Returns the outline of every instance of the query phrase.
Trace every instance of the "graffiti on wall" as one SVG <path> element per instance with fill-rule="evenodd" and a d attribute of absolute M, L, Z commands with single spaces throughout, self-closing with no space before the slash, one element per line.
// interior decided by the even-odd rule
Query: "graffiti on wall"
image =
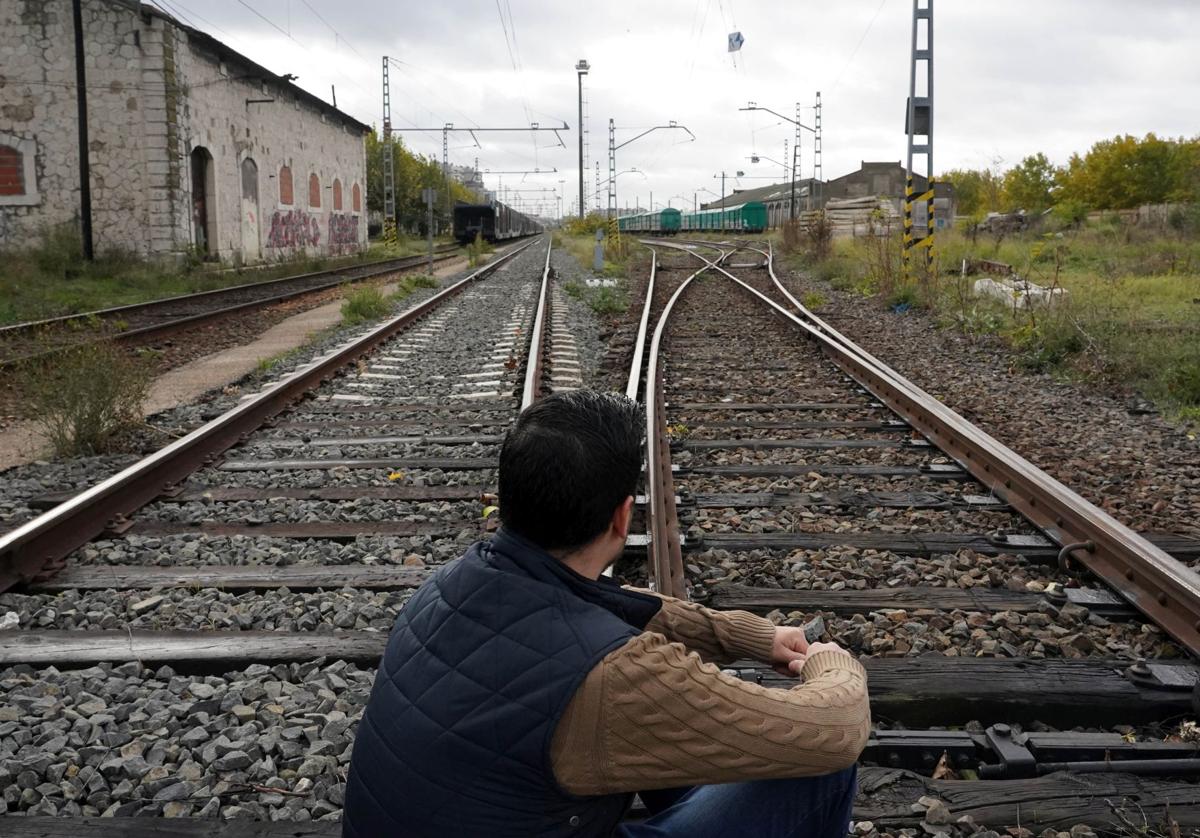
<path fill-rule="evenodd" d="M 351 214 L 331 214 L 329 218 L 329 245 L 338 251 L 342 251 L 356 249 L 358 245 L 359 227 L 359 216 Z"/>
<path fill-rule="evenodd" d="M 311 246 L 316 247 L 320 241 L 320 227 L 316 216 L 303 210 L 295 209 L 286 211 L 277 211 L 272 215 L 270 230 L 266 245 L 271 248 L 285 248 Z"/>

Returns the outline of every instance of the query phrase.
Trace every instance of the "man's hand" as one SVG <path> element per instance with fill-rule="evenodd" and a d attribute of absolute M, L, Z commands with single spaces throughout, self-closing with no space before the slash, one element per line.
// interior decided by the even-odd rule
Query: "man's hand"
<path fill-rule="evenodd" d="M 781 671 L 781 674 L 789 674 L 799 677 L 808 657 L 824 652 L 832 652 L 851 657 L 850 653 L 846 650 L 834 643 L 826 642 L 817 642 L 807 645 L 806 652 L 802 655 L 790 661 L 785 670 L 780 670 L 779 665 L 775 666 L 776 671 Z M 778 645 L 778 633 L 775 640 Z"/>
<path fill-rule="evenodd" d="M 782 675 L 797 674 L 802 666 L 810 647 L 802 627 L 784 626 L 778 626 L 775 630 L 770 662 L 775 670 Z M 792 669 L 794 663 L 796 668 Z"/>

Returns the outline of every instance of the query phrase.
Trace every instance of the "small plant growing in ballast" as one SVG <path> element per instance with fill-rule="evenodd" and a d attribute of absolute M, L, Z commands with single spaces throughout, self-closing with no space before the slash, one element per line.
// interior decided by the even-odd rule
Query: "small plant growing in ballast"
<path fill-rule="evenodd" d="M 376 286 L 364 286 L 348 293 L 342 305 L 342 320 L 344 325 L 354 325 L 384 317 L 392 310 L 389 301 Z"/>
<path fill-rule="evenodd" d="M 116 449 L 125 433 L 143 424 L 142 408 L 148 393 L 154 366 L 153 357 L 136 356 L 107 340 L 96 343 L 83 344 L 55 352 L 48 358 L 28 362 L 20 372 L 20 388 L 34 421 L 45 433 L 56 456 L 102 455 Z"/>

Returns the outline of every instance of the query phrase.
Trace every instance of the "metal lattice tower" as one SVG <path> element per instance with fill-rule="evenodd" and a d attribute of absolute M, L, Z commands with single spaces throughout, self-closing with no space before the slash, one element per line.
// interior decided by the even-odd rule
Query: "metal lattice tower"
<path fill-rule="evenodd" d="M 817 90 L 814 112 L 814 166 L 813 170 L 814 188 L 818 190 L 822 188 L 823 175 L 822 162 L 822 112 L 821 93 Z"/>
<path fill-rule="evenodd" d="M 608 192 L 608 215 L 609 219 L 615 218 L 617 209 L 616 196 L 615 142 L 615 129 L 614 120 L 610 118 L 608 132 L 609 136 L 608 145 L 608 165 L 609 169 Z"/>
<path fill-rule="evenodd" d="M 384 184 L 384 238 L 395 238 L 396 217 L 394 158 L 392 146 L 392 131 L 389 74 L 389 56 L 384 56 L 382 60 L 382 101 L 383 111 L 382 132 L 385 155 L 383 176 Z"/>
<path fill-rule="evenodd" d="M 447 215 L 449 215 L 451 205 L 449 165 L 448 158 L 448 140 L 449 132 L 454 128 L 453 123 L 445 123 L 443 130 L 443 156 L 442 163 L 443 185 Z"/>
<path fill-rule="evenodd" d="M 594 163 L 595 169 L 595 177 L 594 200 L 595 208 L 596 212 L 600 212 L 601 208 L 601 189 L 600 191 L 601 178 L 600 163 L 597 159 Z"/>
<path fill-rule="evenodd" d="M 795 120 L 794 149 L 793 153 L 796 164 L 793 168 L 792 175 L 794 181 L 802 174 L 802 152 L 801 129 L 801 106 L 800 102 L 795 102 Z"/>
<path fill-rule="evenodd" d="M 783 161 L 785 172 L 785 178 L 787 178 L 790 170 L 790 165 L 788 161 L 788 138 L 785 137 L 783 143 L 783 157 L 780 159 Z"/>
<path fill-rule="evenodd" d="M 915 248 L 925 249 L 925 265 L 930 266 L 933 257 L 934 213 L 933 145 L 933 0 L 913 0 L 913 11 L 909 93 L 906 123 L 907 143 L 907 176 L 904 211 L 904 262 L 906 275 L 909 271 L 911 251 Z M 915 194 L 914 157 L 923 157 L 926 190 L 921 194 Z M 924 85 L 917 84 L 923 69 Z"/>

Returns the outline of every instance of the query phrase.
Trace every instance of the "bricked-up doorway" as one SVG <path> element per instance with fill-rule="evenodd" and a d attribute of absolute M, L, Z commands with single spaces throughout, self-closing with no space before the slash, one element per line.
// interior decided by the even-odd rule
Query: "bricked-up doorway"
<path fill-rule="evenodd" d="M 258 167 L 253 159 L 247 158 L 241 163 L 241 213 L 243 260 L 247 262 L 257 262 L 261 257 L 260 220 L 258 174 Z"/>
<path fill-rule="evenodd" d="M 191 183 L 192 189 L 194 245 L 197 253 L 206 259 L 217 259 L 217 239 L 215 181 L 212 156 L 205 147 L 196 147 L 191 154 Z"/>

